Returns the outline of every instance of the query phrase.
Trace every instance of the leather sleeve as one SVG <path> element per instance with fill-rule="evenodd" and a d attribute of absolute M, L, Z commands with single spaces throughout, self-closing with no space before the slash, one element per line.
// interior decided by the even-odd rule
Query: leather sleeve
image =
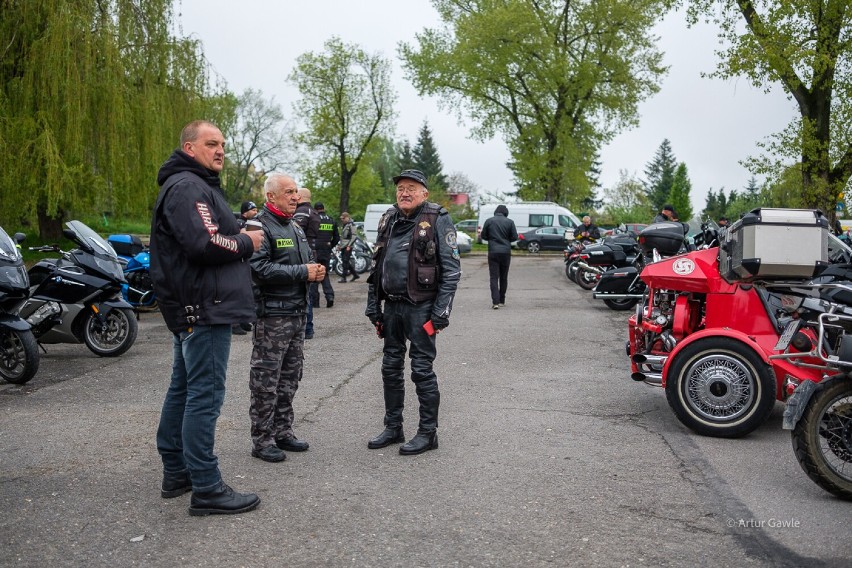
<path fill-rule="evenodd" d="M 445 210 L 441 210 L 436 223 L 436 238 L 438 243 L 440 275 L 438 292 L 433 305 L 433 314 L 440 317 L 449 318 L 453 300 L 461 275 L 460 257 L 456 240 L 456 231 L 450 216 Z"/>

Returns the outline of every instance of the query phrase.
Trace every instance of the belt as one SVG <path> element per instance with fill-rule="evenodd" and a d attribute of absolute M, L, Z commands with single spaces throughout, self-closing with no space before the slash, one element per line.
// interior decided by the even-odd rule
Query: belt
<path fill-rule="evenodd" d="M 406 302 L 416 306 L 416 303 L 406 296 L 402 295 L 398 295 L 386 294 L 386 300 L 393 302 Z"/>

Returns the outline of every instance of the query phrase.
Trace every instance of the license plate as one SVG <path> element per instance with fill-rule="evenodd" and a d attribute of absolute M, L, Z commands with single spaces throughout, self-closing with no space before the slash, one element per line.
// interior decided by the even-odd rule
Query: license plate
<path fill-rule="evenodd" d="M 786 350 L 795 334 L 801 326 L 801 320 L 795 318 L 788 323 L 773 350 L 782 352 Z"/>

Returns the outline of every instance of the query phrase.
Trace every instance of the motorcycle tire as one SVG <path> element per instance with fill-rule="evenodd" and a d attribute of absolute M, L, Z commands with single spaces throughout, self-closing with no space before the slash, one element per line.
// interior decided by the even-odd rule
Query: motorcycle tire
<path fill-rule="evenodd" d="M 592 290 L 596 286 L 599 279 L 599 274 L 580 267 L 577 271 L 575 276 L 577 284 L 582 288 L 586 290 Z"/>
<path fill-rule="evenodd" d="M 565 271 L 567 278 L 571 281 L 576 283 L 575 277 L 577 270 L 576 263 L 576 259 L 567 263 L 566 264 Z"/>
<path fill-rule="evenodd" d="M 792 432 L 792 443 L 794 452 L 800 465 L 809 478 L 826 491 L 846 500 L 852 500 L 852 417 L 852 378 L 848 375 L 842 375 L 823 382 L 816 387 L 801 418 Z"/>
<path fill-rule="evenodd" d="M 603 302 L 611 309 L 617 311 L 624 311 L 632 309 L 639 301 L 639 299 L 604 299 Z"/>
<path fill-rule="evenodd" d="M 84 344 L 95 354 L 102 357 L 114 357 L 123 354 L 134 344 L 138 331 L 138 324 L 132 309 L 111 309 L 107 315 L 106 330 L 101 330 L 100 326 L 94 313 L 89 313 L 84 322 L 82 331 Z"/>
<path fill-rule="evenodd" d="M 40 359 L 37 342 L 31 330 L 21 331 L 5 328 L 0 328 L 0 374 L 7 382 L 15 384 L 23 384 L 29 381 L 36 373 L 39 367 Z"/>
<path fill-rule="evenodd" d="M 368 255 L 357 254 L 353 256 L 355 265 L 355 269 L 358 274 L 363 273 L 368 271 L 370 267 L 372 260 Z"/>
<path fill-rule="evenodd" d="M 343 275 L 343 263 L 335 260 L 333 260 L 334 265 L 333 269 L 336 274 L 340 277 L 344 276 Z"/>
<path fill-rule="evenodd" d="M 725 337 L 709 337 L 687 346 L 670 362 L 665 389 L 667 401 L 677 417 L 683 424 L 699 434 L 712 437 L 733 438 L 745 436 L 761 425 L 772 411 L 776 398 L 776 383 L 773 372 L 752 349 L 738 341 Z"/>

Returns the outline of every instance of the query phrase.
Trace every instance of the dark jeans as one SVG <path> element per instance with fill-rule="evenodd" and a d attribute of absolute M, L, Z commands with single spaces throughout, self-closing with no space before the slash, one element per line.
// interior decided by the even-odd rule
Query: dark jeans
<path fill-rule="evenodd" d="M 326 274 L 324 279 L 322 282 L 323 293 L 327 301 L 334 301 L 334 291 L 331 283 L 331 279 L 329 270 L 330 256 L 330 251 L 327 256 L 318 252 L 316 260 L 326 268 Z M 310 298 L 313 306 L 318 306 L 320 301 L 319 290 L 319 282 L 310 282 Z"/>
<path fill-rule="evenodd" d="M 488 252 L 488 261 L 492 304 L 504 304 L 508 285 L 508 275 L 511 259 L 511 252 L 496 253 Z"/>
<path fill-rule="evenodd" d="M 213 451 L 216 424 L 225 395 L 225 383 L 232 333 L 231 324 L 208 326 L 195 325 L 190 331 L 174 335 L 173 342 L 174 357 L 171 382 L 164 401 L 157 436 L 157 446 L 163 462 L 164 474 L 176 474 L 189 471 L 194 491 L 209 491 L 221 481 L 217 458 Z"/>
<path fill-rule="evenodd" d="M 440 395 L 436 376 L 433 370 L 433 363 L 436 356 L 436 346 L 435 335 L 429 336 L 423 328 L 424 324 L 431 319 L 432 302 L 427 301 L 416 305 L 401 301 L 395 302 L 385 301 L 383 328 L 385 337 L 382 364 L 382 374 L 386 411 L 384 422 L 386 426 L 392 427 L 401 426 L 403 421 L 404 391 L 405 386 L 404 373 L 406 350 L 406 343 L 409 344 L 408 352 L 411 362 L 411 378 L 415 385 L 420 405 L 420 415 L 419 432 L 434 432 L 437 427 L 437 418 Z"/>

